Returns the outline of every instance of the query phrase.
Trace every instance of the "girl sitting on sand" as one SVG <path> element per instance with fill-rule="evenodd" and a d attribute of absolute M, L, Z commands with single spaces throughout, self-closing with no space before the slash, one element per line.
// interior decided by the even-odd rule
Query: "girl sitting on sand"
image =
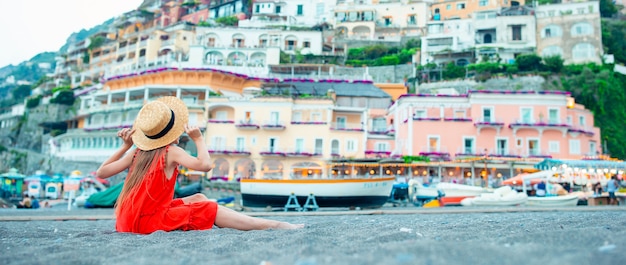
<path fill-rule="evenodd" d="M 186 125 L 188 121 L 188 111 L 186 105 L 177 97 L 163 97 L 144 105 L 140 111 L 132 129 L 121 129 L 117 135 L 124 140 L 121 148 L 105 161 L 96 172 L 97 177 L 108 178 L 129 168 L 129 172 L 116 204 L 116 231 L 147 234 L 160 230 L 166 231 L 181 230 L 201 230 L 210 229 L 215 225 L 222 228 L 232 228 L 241 230 L 286 229 L 300 228 L 304 226 L 271 220 L 251 217 L 219 205 L 202 194 L 197 194 L 184 198 L 174 199 L 174 189 L 179 165 L 195 170 L 208 172 L 213 167 L 202 135 L 198 127 Z M 187 133 L 197 146 L 198 157 L 189 156 L 182 148 L 175 145 L 183 132 Z M 134 144 L 138 148 L 124 156 Z"/>

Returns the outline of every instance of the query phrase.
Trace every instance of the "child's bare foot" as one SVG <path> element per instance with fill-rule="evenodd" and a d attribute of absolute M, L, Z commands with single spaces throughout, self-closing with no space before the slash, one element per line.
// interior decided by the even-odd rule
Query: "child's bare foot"
<path fill-rule="evenodd" d="M 304 228 L 304 224 L 293 224 L 285 222 L 278 222 L 274 228 L 275 229 L 297 229 Z"/>

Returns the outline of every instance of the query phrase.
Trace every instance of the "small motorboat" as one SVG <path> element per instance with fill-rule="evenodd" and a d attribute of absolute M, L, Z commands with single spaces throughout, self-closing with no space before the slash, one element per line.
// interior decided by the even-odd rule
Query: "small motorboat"
<path fill-rule="evenodd" d="M 497 189 L 492 193 L 483 193 L 476 197 L 466 198 L 461 201 L 461 205 L 466 206 L 511 206 L 522 205 L 526 204 L 528 200 L 528 196 L 524 193 L 520 193 L 514 190 L 508 186 L 504 186 Z"/>
<path fill-rule="evenodd" d="M 527 205 L 532 206 L 560 207 L 567 206 L 574 206 L 578 205 L 579 198 L 579 194 L 568 194 L 566 195 L 554 196 L 536 197 L 534 196 L 528 197 Z"/>

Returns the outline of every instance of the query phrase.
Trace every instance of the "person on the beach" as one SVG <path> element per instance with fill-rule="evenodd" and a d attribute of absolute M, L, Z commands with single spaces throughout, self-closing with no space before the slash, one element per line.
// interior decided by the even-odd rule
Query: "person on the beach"
<path fill-rule="evenodd" d="M 163 97 L 144 105 L 138 114 L 132 129 L 121 129 L 117 135 L 124 140 L 121 148 L 105 161 L 96 172 L 97 177 L 107 178 L 129 169 L 123 188 L 116 203 L 116 231 L 148 234 L 156 231 L 191 230 L 203 230 L 210 229 L 215 225 L 221 228 L 231 228 L 240 230 L 293 229 L 304 227 L 303 225 L 252 217 L 219 205 L 202 194 L 197 194 L 174 200 L 174 189 L 179 165 L 198 171 L 210 171 L 213 167 L 201 132 L 198 127 L 188 125 L 188 109 L 182 101 L 175 97 Z M 175 145 L 184 131 L 197 145 L 197 157 L 190 156 L 186 151 Z M 138 148 L 126 155 L 124 154 L 134 145 Z"/>
<path fill-rule="evenodd" d="M 607 183 L 607 191 L 609 195 L 609 205 L 618 205 L 618 201 L 615 193 L 616 193 L 619 188 L 619 184 L 615 175 L 612 175 L 608 182 Z"/>

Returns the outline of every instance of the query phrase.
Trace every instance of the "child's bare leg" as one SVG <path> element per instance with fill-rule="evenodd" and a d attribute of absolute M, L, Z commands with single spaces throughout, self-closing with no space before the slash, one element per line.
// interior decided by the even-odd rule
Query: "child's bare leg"
<path fill-rule="evenodd" d="M 189 204 L 197 202 L 208 201 L 210 200 L 203 194 L 201 193 L 197 193 L 186 197 L 181 198 L 185 204 Z"/>
<path fill-rule="evenodd" d="M 241 230 L 254 230 L 277 229 L 295 229 L 304 227 L 304 224 L 293 224 L 272 220 L 254 217 L 249 216 L 235 211 L 226 207 L 218 206 L 218 210 L 216 216 L 215 225 L 221 228 L 231 228 Z"/>

